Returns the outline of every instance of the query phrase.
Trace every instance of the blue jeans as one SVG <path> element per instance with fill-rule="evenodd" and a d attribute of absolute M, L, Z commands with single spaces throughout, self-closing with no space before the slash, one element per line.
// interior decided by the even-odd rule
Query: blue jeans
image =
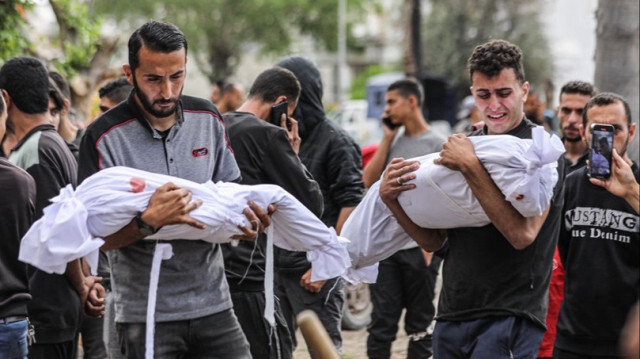
<path fill-rule="evenodd" d="M 231 308 L 219 313 L 199 318 L 168 322 L 157 322 L 155 326 L 154 349 L 154 359 L 175 359 L 179 358 L 200 359 L 208 358 L 231 359 L 251 359 L 249 345 Z M 124 350 L 124 356 L 128 359 L 145 358 L 145 333 L 146 325 L 142 323 L 116 323 L 119 338 Z"/>
<path fill-rule="evenodd" d="M 28 328 L 28 324 L 27 320 L 20 321 L 7 324 L 0 318 L 0 351 L 2 358 L 11 359 L 26 359 L 28 352 L 27 332 Z"/>
<path fill-rule="evenodd" d="M 504 316 L 465 321 L 437 321 L 433 335 L 433 358 L 480 359 L 490 358 L 495 359 L 535 359 L 544 333 L 543 328 L 524 318 L 513 316 Z"/>

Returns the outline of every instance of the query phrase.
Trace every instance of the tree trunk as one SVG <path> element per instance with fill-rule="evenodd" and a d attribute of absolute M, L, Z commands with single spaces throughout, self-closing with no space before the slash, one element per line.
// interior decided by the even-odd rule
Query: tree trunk
<path fill-rule="evenodd" d="M 640 105 L 640 92 L 638 80 L 639 76 L 639 24 L 638 17 L 639 5 L 638 0 L 600 0 L 596 14 L 597 18 L 594 83 L 599 91 L 615 92 L 626 98 L 631 108 L 632 119 L 637 125 Z M 638 133 L 628 148 L 630 158 L 637 162 L 639 157 Z"/>

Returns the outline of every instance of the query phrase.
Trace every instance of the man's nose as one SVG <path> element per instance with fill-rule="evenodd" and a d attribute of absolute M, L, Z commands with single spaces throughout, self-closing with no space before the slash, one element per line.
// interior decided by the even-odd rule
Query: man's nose
<path fill-rule="evenodd" d="M 163 99 L 168 99 L 172 97 L 171 82 L 167 79 L 161 82 L 161 93 L 160 93 Z"/>

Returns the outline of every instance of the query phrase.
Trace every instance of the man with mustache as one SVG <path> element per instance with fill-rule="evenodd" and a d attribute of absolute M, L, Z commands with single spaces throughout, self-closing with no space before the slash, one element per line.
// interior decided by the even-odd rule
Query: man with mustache
<path fill-rule="evenodd" d="M 221 115 L 208 100 L 181 95 L 186 76 L 187 42 L 181 30 L 168 22 L 150 21 L 136 30 L 129 39 L 129 63 L 123 66 L 125 74 L 134 88 L 128 99 L 104 114 L 90 125 L 82 142 L 79 165 L 79 182 L 102 169 L 115 166 L 127 166 L 151 172 L 175 176 L 199 183 L 209 181 L 240 181 L 241 175 L 226 137 Z M 249 346 L 233 312 L 220 246 L 202 241 L 177 239 L 171 241 L 173 256 L 162 262 L 157 293 L 154 346 L 155 357 L 203 357 L 250 358 Z M 145 358 L 145 341 L 147 296 L 152 258 L 158 242 L 141 240 L 156 232 L 164 225 L 185 224 L 204 229 L 204 225 L 188 215 L 200 205 L 201 201 L 193 201 L 190 191 L 168 183 L 155 191 L 148 206 L 119 231 L 105 238 L 103 249 L 107 251 L 111 268 L 111 285 L 115 304 L 117 329 L 124 356 L 128 358 Z M 252 239 L 270 223 L 268 213 L 250 202 L 245 213 L 253 228 L 241 227 L 243 234 L 232 237 L 239 239 Z"/>
<path fill-rule="evenodd" d="M 588 100 L 596 94 L 596 90 L 592 84 L 581 81 L 570 81 L 561 88 L 557 115 L 560 121 L 564 143 L 566 150 L 565 156 L 569 166 L 569 173 L 585 165 L 587 157 L 586 154 L 587 145 L 582 140 L 579 127 L 581 123 L 583 110 Z"/>

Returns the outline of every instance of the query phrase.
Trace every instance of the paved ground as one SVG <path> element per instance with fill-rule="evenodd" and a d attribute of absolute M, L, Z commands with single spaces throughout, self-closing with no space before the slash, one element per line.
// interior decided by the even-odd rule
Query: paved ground
<path fill-rule="evenodd" d="M 365 328 L 357 331 L 342 331 L 343 343 L 343 359 L 362 359 L 367 358 L 366 349 L 366 342 L 368 334 Z M 408 341 L 406 334 L 402 328 L 399 331 L 398 336 L 392 347 L 392 355 L 391 359 L 402 359 L 406 358 L 407 352 L 406 350 Z M 307 347 L 302 336 L 298 330 L 297 334 L 298 346 L 293 357 L 295 359 L 309 359 L 310 357 L 308 353 Z"/>

